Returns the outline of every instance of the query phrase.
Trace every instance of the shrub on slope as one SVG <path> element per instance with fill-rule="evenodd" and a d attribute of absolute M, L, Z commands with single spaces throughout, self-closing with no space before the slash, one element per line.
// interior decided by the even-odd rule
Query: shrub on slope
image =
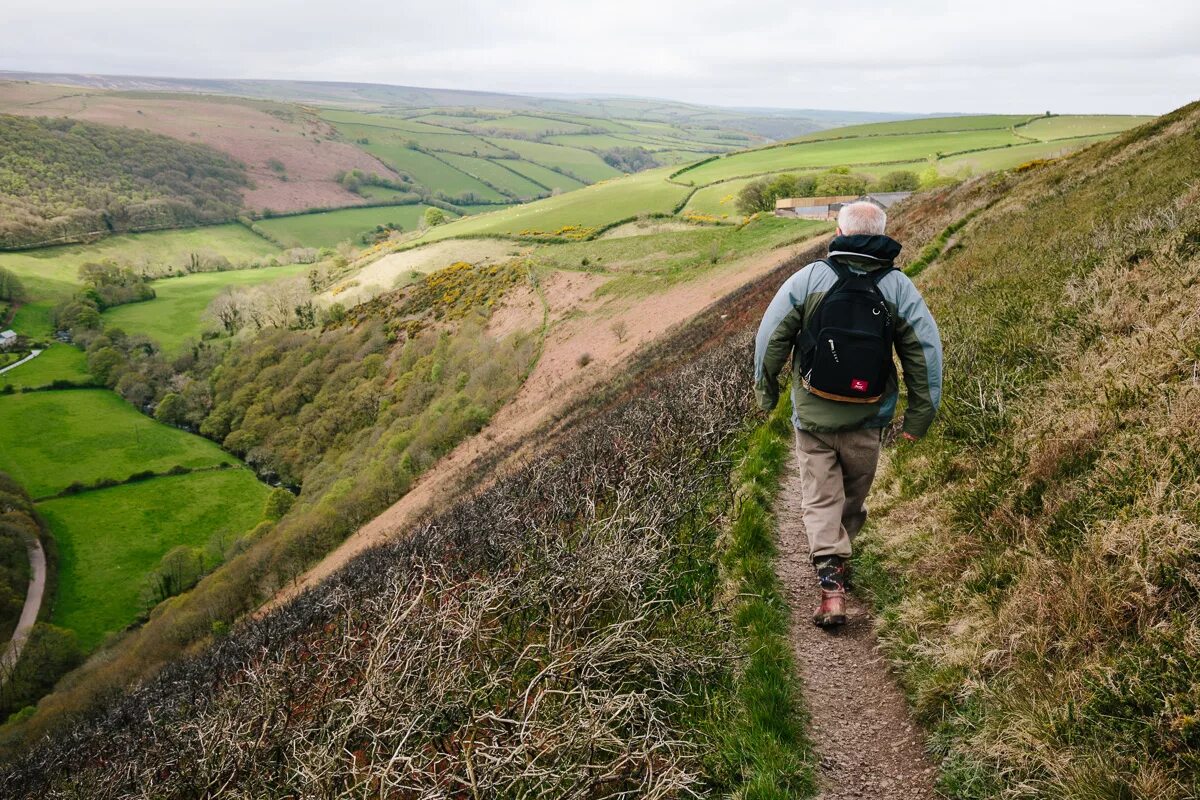
<path fill-rule="evenodd" d="M 0 247 L 19 247 L 50 241 L 76 241 L 87 235 L 148 230 L 233 220 L 242 204 L 240 190 L 250 184 L 242 165 L 210 148 L 136 130 L 63 119 L 29 118 L 0 115 Z"/>
<path fill-rule="evenodd" d="M 901 212 L 899 233 L 912 253 L 972 212 L 978 212 L 922 274 L 923 288 L 942 329 L 948 365 L 943 420 L 927 443 L 895 450 L 878 486 L 887 506 L 866 536 L 863 569 L 885 615 L 883 638 L 922 717 L 936 728 L 936 745 L 948 759 L 943 789 L 955 797 L 1193 797 L 1200 793 L 1200 578 L 1200 281 L 1200 105 L 1193 105 L 1074 157 L 1015 176 L 982 179 Z"/>

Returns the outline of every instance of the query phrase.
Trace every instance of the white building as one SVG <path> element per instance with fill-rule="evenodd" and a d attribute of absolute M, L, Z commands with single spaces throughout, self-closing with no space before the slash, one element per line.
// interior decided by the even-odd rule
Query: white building
<path fill-rule="evenodd" d="M 15 331 L 10 329 L 0 332 L 0 350 L 6 350 L 15 345 L 18 337 Z"/>

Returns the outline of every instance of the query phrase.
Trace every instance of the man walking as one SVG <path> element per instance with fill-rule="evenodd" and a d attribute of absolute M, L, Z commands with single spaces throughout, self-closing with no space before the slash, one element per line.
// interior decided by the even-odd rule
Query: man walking
<path fill-rule="evenodd" d="M 851 554 L 851 543 L 867 518 L 865 501 L 875 475 L 883 429 L 890 424 L 898 400 L 898 380 L 891 351 L 898 353 L 909 399 L 901 435 L 912 442 L 924 435 L 933 421 L 940 400 L 942 352 L 938 328 L 914 283 L 893 265 L 902 245 L 885 235 L 886 213 L 870 201 L 843 205 L 827 259 L 809 264 L 786 280 L 768 307 L 757 333 L 755 363 L 756 388 L 760 404 L 766 411 L 775 407 L 779 394 L 779 374 L 790 356 L 793 364 L 792 397 L 797 456 L 801 470 L 803 520 L 822 595 L 813 620 L 820 627 L 836 626 L 845 623 L 845 563 Z"/>

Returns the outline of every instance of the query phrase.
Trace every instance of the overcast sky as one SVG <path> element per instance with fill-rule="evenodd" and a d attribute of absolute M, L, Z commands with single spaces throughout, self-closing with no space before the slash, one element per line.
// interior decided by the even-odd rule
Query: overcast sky
<path fill-rule="evenodd" d="M 656 0 L 464 2 L 460 0 L 321 0 L 306 2 L 247 0 L 3 0 L 0 4 L 0 69 L 208 78 L 265 78 L 355 81 L 511 92 L 569 92 L 648 96 L 722 105 L 922 112 L 1057 112 L 1161 113 L 1200 97 L 1200 1 L 1164 0 L 1144 5 L 1106 0 L 945 0 L 776 1 L 730 2 Z"/>

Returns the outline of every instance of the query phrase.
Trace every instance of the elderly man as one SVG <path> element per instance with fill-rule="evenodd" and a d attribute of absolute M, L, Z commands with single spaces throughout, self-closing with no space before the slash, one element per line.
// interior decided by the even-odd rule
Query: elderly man
<path fill-rule="evenodd" d="M 892 421 L 898 398 L 898 383 L 892 351 L 898 354 L 908 392 L 902 437 L 913 442 L 927 433 L 940 401 L 942 353 L 938 327 L 912 281 L 893 265 L 902 245 L 885 235 L 886 213 L 869 201 L 843 206 L 827 258 L 804 266 L 784 283 L 768 307 L 757 334 L 755 364 L 756 388 L 762 408 L 774 409 L 779 397 L 779 374 L 790 356 L 793 364 L 792 391 L 796 448 L 801 473 L 803 519 L 822 595 L 813 620 L 821 628 L 845 624 L 846 560 L 850 557 L 852 541 L 867 519 L 865 502 L 876 471 L 883 429 Z"/>

